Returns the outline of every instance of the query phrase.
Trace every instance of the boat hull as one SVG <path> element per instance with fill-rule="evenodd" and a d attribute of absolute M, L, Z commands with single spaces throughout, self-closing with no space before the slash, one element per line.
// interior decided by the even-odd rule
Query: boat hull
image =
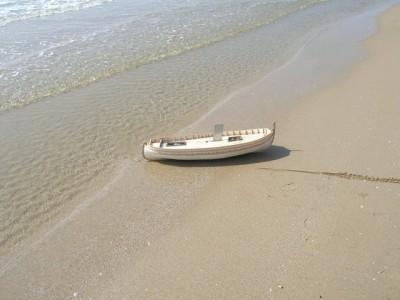
<path fill-rule="evenodd" d="M 151 141 L 143 144 L 143 157 L 149 160 L 211 160 L 227 158 L 246 154 L 250 153 L 263 151 L 269 147 L 270 147 L 273 142 L 275 134 L 275 121 L 272 130 L 264 128 L 262 134 L 258 128 L 258 134 L 234 134 L 238 132 L 248 132 L 248 130 L 244 131 L 230 132 L 224 132 L 225 141 L 218 142 L 214 143 L 210 138 L 210 136 L 204 138 L 189 139 L 186 146 L 186 140 L 175 142 L 179 145 L 177 146 L 168 147 L 163 145 L 162 139 L 157 139 L 157 143 Z M 230 135 L 236 138 L 240 137 L 240 141 L 234 142 L 232 143 L 227 141 Z"/>

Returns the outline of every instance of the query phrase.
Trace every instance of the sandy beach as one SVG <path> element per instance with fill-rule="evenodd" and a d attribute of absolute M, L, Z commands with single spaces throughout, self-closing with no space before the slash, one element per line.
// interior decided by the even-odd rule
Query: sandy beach
<path fill-rule="evenodd" d="M 166 295 L 171 298 L 252 299 L 256 298 L 301 299 L 395 299 L 400 295 L 399 209 L 400 187 L 397 183 L 364 180 L 368 177 L 400 177 L 400 153 L 399 118 L 399 42 L 400 7 L 396 6 L 380 18 L 378 33 L 366 41 L 367 58 L 353 68 L 338 82 L 307 97 L 280 123 L 275 145 L 267 155 L 232 161 L 232 165 L 219 168 L 216 181 L 210 184 L 199 200 L 167 234 L 152 242 L 135 265 L 135 271 L 128 271 L 116 292 L 123 296 L 129 290 L 143 298 L 160 298 Z M 349 179 L 306 172 L 346 172 L 362 175 L 359 179 Z M 137 272 L 141 275 L 138 285 L 131 285 L 130 275 Z M 288 170 L 297 170 L 305 172 L 292 172 Z"/>
<path fill-rule="evenodd" d="M 277 135 L 273 146 L 266 152 L 217 162 L 153 163 L 137 157 L 122 159 L 121 169 L 110 183 L 39 241 L 22 250 L 2 267 L 0 275 L 0 299 L 281 299 L 398 299 L 400 294 L 400 151 L 400 55 L 400 6 L 396 5 L 380 16 L 378 32 L 362 43 L 368 55 L 355 65 L 338 81 L 298 100 L 290 109 L 249 106 L 241 109 L 231 109 L 232 121 L 246 127 L 246 120 L 238 116 L 240 112 L 259 121 L 263 117 L 271 122 L 277 118 Z M 230 104 L 246 97 L 253 99 L 263 96 L 265 85 L 262 81 L 233 96 Z M 226 107 L 222 106 L 190 128 L 199 128 L 217 119 Z M 150 200 L 139 207 L 133 205 L 133 197 Z M 177 197 L 184 200 L 178 208 L 173 202 Z M 126 174 L 136 174 L 136 186 Z M 112 189 L 117 181 L 121 189 Z M 167 223 L 156 221 L 167 218 Z"/>

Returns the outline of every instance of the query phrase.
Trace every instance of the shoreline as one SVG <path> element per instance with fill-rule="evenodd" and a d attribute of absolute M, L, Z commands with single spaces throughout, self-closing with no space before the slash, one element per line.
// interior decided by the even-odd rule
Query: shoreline
<path fill-rule="evenodd" d="M 278 149 L 271 149 L 270 156 L 251 164 L 232 165 L 219 171 L 216 181 L 205 191 L 199 203 L 187 213 L 178 225 L 143 254 L 142 263 L 149 266 L 155 261 L 159 267 L 142 272 L 146 277 L 140 282 L 141 288 L 132 293 L 148 298 L 164 295 L 178 298 L 183 295 L 190 295 L 196 298 L 321 298 L 335 299 L 339 298 L 360 299 L 395 298 L 400 292 L 400 260 L 398 254 L 399 236 L 400 188 L 398 184 L 343 179 L 332 176 L 276 171 L 272 169 L 296 169 L 308 171 L 343 171 L 374 176 L 398 177 L 400 173 L 400 136 L 396 130 L 400 125 L 398 117 L 400 110 L 398 103 L 400 70 L 398 66 L 399 34 L 396 30 L 400 24 L 400 6 L 396 5 L 379 17 L 379 31 L 363 43 L 367 51 L 367 57 L 350 69 L 342 79 L 306 97 L 279 127 L 275 147 L 287 147 L 291 153 L 280 158 Z"/>
<path fill-rule="evenodd" d="M 302 104 L 307 95 L 335 83 L 347 73 L 352 66 L 365 59 L 366 54 L 362 43 L 365 38 L 375 34 L 377 29 L 376 18 L 394 4 L 386 4 L 372 8 L 354 16 L 326 24 L 321 28 L 309 34 L 304 43 L 290 58 L 287 62 L 273 70 L 264 77 L 229 94 L 208 111 L 192 123 L 178 131 L 177 134 L 210 131 L 209 124 L 223 123 L 233 130 L 244 127 L 270 126 L 275 119 L 285 119 L 297 106 Z M 339 43 L 342 54 L 338 57 L 336 48 Z M 264 124 L 268 119 L 271 124 Z"/>
<path fill-rule="evenodd" d="M 108 175 L 119 167 L 120 159 L 127 156 L 134 160 L 141 160 L 139 143 L 154 135 L 174 133 L 191 124 L 222 99 L 216 95 L 225 95 L 250 83 L 279 65 L 284 64 L 315 31 L 315 24 L 326 24 L 350 15 L 356 18 L 361 12 L 348 11 L 348 4 L 338 5 L 333 1 L 328 5 L 319 5 L 300 13 L 295 13 L 273 24 L 242 35 L 230 38 L 223 42 L 139 68 L 77 90 L 59 95 L 2 115 L 0 119 L 0 133 L 3 137 L 0 148 L 4 149 L 0 162 L 0 173 L 4 175 L 0 181 L 5 187 L 1 193 L 5 199 L 3 219 L 5 230 L 0 238 L 5 245 L 0 250 L 0 264 L 4 257 L 19 245 L 21 241 L 41 239 L 41 232 L 51 228 L 81 204 L 90 201 L 91 195 L 104 188 Z M 307 62 L 302 58 L 296 58 L 288 66 L 302 60 L 306 62 L 290 69 L 295 70 L 291 75 L 287 65 L 274 73 L 275 78 L 248 97 L 246 93 L 241 91 L 222 106 L 220 113 L 211 112 L 217 123 L 224 122 L 227 128 L 236 128 L 268 126 L 274 118 L 280 119 L 291 109 L 292 103 L 307 88 L 315 89 L 315 79 L 322 76 L 335 78 L 335 74 L 329 74 L 325 67 L 310 75 Z M 246 70 L 254 70 L 227 89 L 221 89 L 219 81 L 211 78 L 223 78 L 231 73 L 227 70 L 235 70 L 240 73 Z M 283 41 L 277 35 L 285 35 L 284 43 L 289 45 L 287 51 L 277 56 L 275 51 Z M 319 12 L 331 8 L 335 11 L 327 21 L 322 21 Z M 203 131 L 212 131 L 212 121 L 205 121 Z M 194 104 L 197 100 L 185 95 L 195 95 L 196 99 L 206 99 L 199 107 Z M 350 51 L 341 47 L 342 52 L 341 59 L 348 58 Z M 329 56 L 319 55 L 319 63 L 330 60 Z M 355 5 L 364 11 L 372 10 L 371 6 Z M 226 56 L 233 60 L 220 60 L 220 64 L 212 62 Z M 266 62 L 268 59 L 271 63 L 259 63 L 260 68 L 254 68 L 254 62 Z M 219 90 L 215 95 L 209 88 L 209 84 Z M 331 45 L 344 44 L 340 38 L 336 42 L 330 41 Z M 369 28 L 373 22 L 367 21 L 367 25 L 356 28 Z M 341 7 L 346 12 L 342 16 L 337 9 Z M 347 30 L 342 30 L 341 36 L 348 35 Z M 183 73 L 190 77 L 181 80 Z M 136 177 L 129 175 L 134 183 Z M 308 24 L 303 27 L 294 24 Z M 308 86 L 308 82 L 312 82 L 314 86 Z M 255 86 L 247 87 L 255 91 Z M 285 83 L 290 82 L 290 89 Z"/>
<path fill-rule="evenodd" d="M 400 6 L 396 5 L 379 17 L 379 30 L 363 43 L 368 55 L 348 71 L 342 79 L 307 96 L 279 126 L 276 142 L 268 154 L 231 162 L 217 170 L 215 178 L 219 178 L 206 187 L 199 199 L 167 233 L 151 242 L 134 265 L 140 275 L 134 287 L 130 287 L 132 272 L 128 270 L 119 282 L 121 288 L 112 291 L 120 296 L 133 295 L 148 299 L 165 295 L 174 298 L 193 297 L 197 298 L 256 297 L 311 298 L 392 298 L 400 293 L 400 262 L 395 250 L 399 242 L 398 236 L 400 187 L 396 184 L 343 179 L 332 176 L 273 171 L 264 168 L 289 168 L 317 171 L 343 171 L 386 177 L 399 175 L 399 134 L 392 129 L 399 127 L 397 97 L 399 91 L 396 82 L 400 75 L 395 63 L 400 46 L 396 32 L 391 29 L 400 23 Z M 369 123 L 371 116 L 391 122 L 384 122 Z M 392 148 L 382 148 L 384 138 L 388 142 L 390 137 Z M 381 101 L 378 112 L 377 107 L 375 98 Z M 381 95 L 391 96 L 383 101 Z M 351 102 L 359 94 L 359 99 Z M 381 143 L 375 144 L 375 138 Z"/>
<path fill-rule="evenodd" d="M 398 243 L 399 209 L 397 204 L 400 196 L 399 185 L 351 180 L 327 176 L 273 171 L 265 168 L 296 169 L 310 171 L 341 171 L 383 177 L 396 176 L 399 172 L 399 134 L 392 129 L 399 127 L 397 97 L 400 93 L 396 83 L 400 77 L 400 70 L 396 69 L 396 55 L 400 48 L 396 33 L 391 26 L 399 26 L 400 10 L 398 4 L 380 16 L 379 30 L 364 43 L 369 55 L 352 68 L 343 78 L 300 101 L 278 124 L 278 133 L 273 147 L 268 152 L 219 162 L 177 163 L 156 164 L 125 160 L 123 171 L 130 175 L 121 177 L 120 190 L 105 189 L 101 199 L 62 229 L 62 233 L 45 241 L 17 266 L 3 274 L 2 293 L 9 298 L 40 297 L 125 298 L 153 298 L 167 295 L 171 298 L 274 297 L 372 298 L 393 297 L 399 294 L 400 264 L 394 248 Z M 252 120 L 263 120 L 266 105 L 259 110 L 248 108 Z M 237 95 L 259 97 L 262 91 L 252 87 Z M 135 197 L 151 200 L 137 207 L 132 203 Z M 143 188 L 137 191 L 130 181 L 134 177 Z M 169 224 L 155 224 L 171 215 Z M 144 240 L 134 239 L 147 229 Z M 174 201 L 177 196 L 186 201 L 178 205 Z M 238 112 L 231 110 L 228 115 L 231 119 Z M 151 212 L 147 218 L 142 212 Z"/>
<path fill-rule="evenodd" d="M 400 24 L 400 6 L 396 5 L 379 17 L 379 30 L 363 43 L 367 51 L 367 57 L 351 68 L 342 79 L 310 95 L 289 114 L 285 123 L 280 125 L 274 147 L 264 156 L 249 158 L 219 169 L 215 181 L 202 193 L 201 200 L 185 214 L 175 226 L 148 246 L 134 268 L 142 275 L 133 288 L 129 286 L 132 271 L 127 271 L 120 279 L 121 288 L 113 291 L 120 296 L 134 295 L 140 298 L 153 298 L 167 295 L 172 298 L 321 298 L 335 299 L 339 298 L 360 299 L 395 298 L 400 292 L 400 260 L 398 254 L 400 217 L 399 212 L 400 188 L 398 184 L 345 179 L 327 175 L 279 171 L 273 169 L 296 169 L 308 171 L 342 171 L 373 176 L 399 177 L 400 171 L 400 137 L 398 132 L 400 108 L 398 104 L 400 70 L 396 62 L 400 48 L 397 28 Z"/>

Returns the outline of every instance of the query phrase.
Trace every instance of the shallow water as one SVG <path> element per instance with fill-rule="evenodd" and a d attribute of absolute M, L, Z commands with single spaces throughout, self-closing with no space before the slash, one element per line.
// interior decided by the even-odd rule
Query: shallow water
<path fill-rule="evenodd" d="M 151 135 L 163 132 L 172 132 L 189 123 L 231 92 L 262 77 L 287 62 L 318 29 L 330 23 L 366 10 L 379 1 L 252 1 L 236 1 L 211 2 L 183 1 L 143 1 L 133 4 L 127 1 L 108 3 L 88 9 L 11 22 L 0 27 L 1 52 L 0 65 L 1 110 L 0 121 L 0 254 L 8 253 L 12 247 L 33 234 L 44 225 L 52 222 L 74 207 L 103 175 L 105 170 L 114 168 L 116 160 L 122 155 L 137 155 L 140 150 L 140 142 Z"/>

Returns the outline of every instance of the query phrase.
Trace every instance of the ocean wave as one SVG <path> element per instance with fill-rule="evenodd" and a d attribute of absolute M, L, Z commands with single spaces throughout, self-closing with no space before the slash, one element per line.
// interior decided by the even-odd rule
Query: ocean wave
<path fill-rule="evenodd" d="M 4 78 L 11 82 L 12 72 L 21 67 L 20 73 L 24 74 L 25 78 L 19 78 L 18 85 L 9 85 L 5 80 L 0 97 L 0 113 L 36 102 L 51 96 L 79 88 L 132 69 L 157 61 L 162 60 L 214 44 L 274 22 L 299 10 L 298 5 L 275 7 L 271 11 L 266 3 L 262 13 L 255 18 L 246 18 L 249 14 L 254 16 L 255 12 L 249 12 L 243 16 L 243 3 L 232 8 L 232 15 L 224 16 L 222 9 L 217 17 L 211 17 L 207 19 L 208 28 L 204 28 L 204 18 L 185 18 L 186 13 L 175 16 L 169 21 L 170 15 L 164 15 L 163 22 L 155 24 L 150 23 L 154 19 L 146 15 L 146 19 L 129 21 L 113 28 L 97 29 L 89 34 L 91 38 L 86 40 L 88 33 L 83 34 L 81 38 L 66 39 L 61 43 L 41 43 L 39 51 L 28 60 L 24 57 L 24 65 L 20 62 L 17 67 L 3 69 Z M 311 6 L 322 2 L 325 0 L 310 0 L 305 2 L 301 0 L 302 9 L 305 4 Z M 139 28 L 140 23 L 145 27 L 145 31 L 133 31 L 132 28 Z M 185 8 L 185 12 L 190 11 L 190 8 Z M 73 45 L 69 45 L 74 41 L 78 42 Z M 175 19 L 182 20 L 178 24 Z M 81 54 L 71 56 L 70 53 Z M 50 50 L 55 51 L 53 56 Z M 93 53 L 90 49 L 96 49 Z"/>
<path fill-rule="evenodd" d="M 33 18 L 41 17 L 74 11 L 77 11 L 101 5 L 105 3 L 113 2 L 115 0 L 43 0 L 39 1 L 27 0 L 20 1 L 14 0 L 5 0 L 0 2 L 0 26 L 4 26 L 11 23 Z"/>

